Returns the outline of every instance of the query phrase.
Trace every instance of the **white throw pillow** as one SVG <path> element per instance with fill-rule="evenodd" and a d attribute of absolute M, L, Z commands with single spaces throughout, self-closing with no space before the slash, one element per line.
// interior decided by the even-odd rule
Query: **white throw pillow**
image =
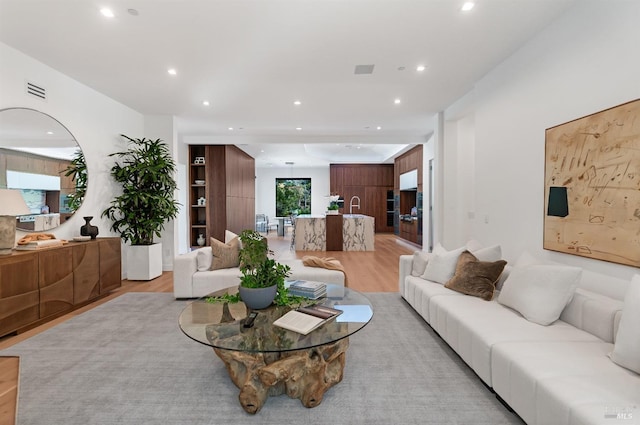
<path fill-rule="evenodd" d="M 638 326 L 640 323 L 640 275 L 636 274 L 632 279 L 625 296 L 623 308 L 613 352 L 609 355 L 616 364 L 640 374 L 640 327 Z"/>
<path fill-rule="evenodd" d="M 411 275 L 416 277 L 421 276 L 424 272 L 427 264 L 432 254 L 427 252 L 421 251 L 416 251 L 413 255 Z"/>
<path fill-rule="evenodd" d="M 457 261 L 459 256 L 467 247 L 462 247 L 455 250 L 437 254 L 433 254 L 430 258 L 423 273 L 422 278 L 433 282 L 444 284 L 452 278 L 455 272 Z M 438 252 L 443 252 L 439 250 Z"/>
<path fill-rule="evenodd" d="M 516 267 L 521 266 L 536 265 L 543 264 L 545 263 L 541 260 L 535 257 L 527 251 L 523 251 L 519 257 L 516 261 L 515 265 Z"/>
<path fill-rule="evenodd" d="M 466 249 L 472 253 L 473 253 L 484 248 L 484 245 L 482 244 L 478 241 L 474 239 L 470 239 L 466 244 Z"/>
<path fill-rule="evenodd" d="M 232 240 L 237 237 L 238 237 L 238 235 L 228 230 L 225 230 L 225 239 L 224 243 L 227 244 Z"/>
<path fill-rule="evenodd" d="M 210 269 L 212 261 L 212 252 L 210 247 L 208 247 L 203 249 L 199 249 L 196 255 L 196 262 L 198 271 L 206 271 Z"/>
<path fill-rule="evenodd" d="M 517 311 L 530 321 L 546 326 L 557 320 L 565 307 L 571 299 L 579 282 L 582 272 L 581 268 L 559 265 L 530 265 L 526 266 L 517 266 L 513 268 L 503 285 L 498 298 L 498 302 Z"/>
<path fill-rule="evenodd" d="M 445 254 L 448 252 L 438 241 L 432 251 L 433 254 Z"/>
<path fill-rule="evenodd" d="M 483 248 L 476 250 L 469 250 L 479 261 L 486 262 L 495 262 L 501 260 L 502 258 L 501 248 L 500 245 L 494 245 L 494 246 Z"/>

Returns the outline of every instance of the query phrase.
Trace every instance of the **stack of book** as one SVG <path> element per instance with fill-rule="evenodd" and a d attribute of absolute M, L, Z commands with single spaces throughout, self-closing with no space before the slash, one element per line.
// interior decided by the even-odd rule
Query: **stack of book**
<path fill-rule="evenodd" d="M 326 295 L 326 284 L 322 282 L 308 281 L 302 280 L 298 280 L 291 283 L 289 287 L 289 294 L 297 296 L 302 296 L 311 299 L 317 299 L 322 297 Z"/>
<path fill-rule="evenodd" d="M 38 240 L 30 241 L 25 244 L 20 244 L 16 246 L 16 250 L 35 250 L 63 245 L 62 240 L 58 239 L 49 239 L 47 240 Z"/>

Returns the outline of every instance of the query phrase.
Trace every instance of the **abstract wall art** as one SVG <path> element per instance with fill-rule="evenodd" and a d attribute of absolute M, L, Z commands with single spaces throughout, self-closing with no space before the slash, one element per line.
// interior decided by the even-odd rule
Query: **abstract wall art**
<path fill-rule="evenodd" d="M 615 107 L 547 129 L 545 135 L 545 171 L 544 228 L 543 245 L 545 249 L 633 266 L 640 267 L 640 98 Z"/>

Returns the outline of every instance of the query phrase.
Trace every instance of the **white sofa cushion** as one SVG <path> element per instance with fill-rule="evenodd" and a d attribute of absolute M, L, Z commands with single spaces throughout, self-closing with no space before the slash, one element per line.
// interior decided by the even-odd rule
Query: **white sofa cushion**
<path fill-rule="evenodd" d="M 506 280 L 498 297 L 498 302 L 514 309 L 524 316 L 527 320 L 546 326 L 557 320 L 565 307 L 570 301 L 579 282 L 582 270 L 576 267 L 553 265 L 531 265 L 527 266 L 515 266 Z"/>
<path fill-rule="evenodd" d="M 613 361 L 619 365 L 640 374 L 640 275 L 636 274 L 632 279 L 626 294 L 614 349 L 610 356 Z"/>
<path fill-rule="evenodd" d="M 523 341 L 577 341 L 602 342 L 599 338 L 564 322 L 559 320 L 548 326 L 542 326 L 524 319 L 515 311 L 500 304 L 494 300 L 488 302 L 476 297 L 463 295 L 459 297 L 437 296 L 430 299 L 429 311 L 432 320 L 431 325 L 441 336 L 460 356 L 487 384 L 491 386 L 491 359 L 493 346 L 499 343 Z"/>
<path fill-rule="evenodd" d="M 563 310 L 560 319 L 578 328 L 597 336 L 604 341 L 610 343 L 614 343 L 617 322 L 616 319 L 620 314 L 623 305 L 622 301 L 611 298 L 601 294 L 592 292 L 579 287 L 576 290 L 570 302 Z"/>
<path fill-rule="evenodd" d="M 607 357 L 607 353 L 611 350 L 612 344 L 600 342 L 558 341 L 525 341 L 521 342 L 507 342 L 494 345 L 491 361 L 492 383 L 494 390 L 529 424 L 594 424 L 609 423 L 609 419 L 604 417 L 607 409 L 622 409 L 633 406 L 640 396 L 640 377 L 632 377 L 633 373 L 615 365 Z M 618 421 L 625 424 L 635 422 Z"/>

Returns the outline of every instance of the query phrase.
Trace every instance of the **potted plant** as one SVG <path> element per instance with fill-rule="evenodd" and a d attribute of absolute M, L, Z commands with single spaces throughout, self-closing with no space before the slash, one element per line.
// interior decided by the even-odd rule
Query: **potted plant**
<path fill-rule="evenodd" d="M 154 243 L 154 236 L 160 237 L 165 223 L 177 216 L 179 204 L 173 197 L 177 186 L 174 176 L 176 167 L 166 144 L 160 139 L 135 139 L 122 135 L 128 142 L 127 150 L 110 154 L 117 159 L 110 172 L 112 177 L 122 186 L 122 193 L 113 199 L 109 207 L 102 212 L 102 217 L 108 217 L 112 222 L 111 230 L 120 234 L 124 242 L 130 242 L 131 246 L 127 250 L 127 280 L 150 280 L 162 274 L 162 243 Z"/>
<path fill-rule="evenodd" d="M 327 214 L 334 215 L 338 214 L 339 206 L 338 202 L 339 198 L 339 195 L 333 195 L 335 196 L 330 196 L 329 199 L 330 201 L 328 206 L 327 207 Z"/>
<path fill-rule="evenodd" d="M 241 300 L 250 308 L 255 309 L 265 308 L 274 303 L 278 305 L 288 305 L 301 302 L 303 298 L 290 295 L 285 285 L 285 280 L 290 274 L 290 267 L 279 263 L 268 257 L 273 252 L 268 249 L 267 241 L 259 232 L 248 229 L 241 232 L 239 236 L 242 247 L 239 252 L 241 278 L 237 294 L 231 295 L 227 294 L 217 297 L 208 297 L 207 302 L 237 302 Z"/>

